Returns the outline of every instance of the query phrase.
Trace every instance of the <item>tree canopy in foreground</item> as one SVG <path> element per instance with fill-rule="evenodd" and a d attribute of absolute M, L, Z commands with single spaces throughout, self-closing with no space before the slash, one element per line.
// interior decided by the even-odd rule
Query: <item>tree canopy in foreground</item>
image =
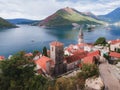
<path fill-rule="evenodd" d="M 10 60 L 5 60 L 0 62 L 0 67 L 1 71 L 0 76 L 0 90 L 46 90 L 47 86 L 46 87 L 48 80 L 46 78 L 41 75 L 36 75 L 35 72 L 36 74 L 35 70 L 34 72 L 35 64 L 29 60 L 25 57 L 25 52 L 23 51 L 20 52 L 12 56 Z"/>

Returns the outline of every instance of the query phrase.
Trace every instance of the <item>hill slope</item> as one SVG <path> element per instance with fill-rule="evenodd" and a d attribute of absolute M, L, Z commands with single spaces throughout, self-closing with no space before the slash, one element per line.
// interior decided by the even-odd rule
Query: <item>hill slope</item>
<path fill-rule="evenodd" d="M 117 8 L 111 12 L 105 15 L 100 15 L 99 18 L 106 21 L 111 22 L 119 22 L 120 20 L 120 7 L 118 8 Z"/>
<path fill-rule="evenodd" d="M 12 24 L 4 19 L 0 17 L 0 28 L 12 28 L 17 27 L 13 24 Z"/>
<path fill-rule="evenodd" d="M 8 19 L 6 20 L 13 24 L 32 24 L 38 22 L 38 20 L 33 20 L 21 18 L 18 18 L 14 19 Z"/>
<path fill-rule="evenodd" d="M 98 20 L 99 18 L 91 12 L 82 12 L 84 16 L 85 15 L 91 17 Z"/>
<path fill-rule="evenodd" d="M 57 11 L 57 12 L 43 20 L 40 24 L 39 22 L 39 26 L 56 27 L 59 26 L 72 26 L 72 23 L 85 24 L 103 24 L 106 22 L 101 21 L 86 15 L 82 14 L 76 10 L 68 7 L 66 8 L 64 8 Z"/>

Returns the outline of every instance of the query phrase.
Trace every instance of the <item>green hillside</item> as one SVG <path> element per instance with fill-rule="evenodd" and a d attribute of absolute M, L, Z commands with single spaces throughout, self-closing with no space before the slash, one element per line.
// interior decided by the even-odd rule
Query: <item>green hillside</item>
<path fill-rule="evenodd" d="M 12 24 L 0 17 L 0 28 L 9 28 L 16 27 L 16 26 Z"/>
<path fill-rule="evenodd" d="M 66 8 L 58 10 L 55 14 L 54 14 L 48 17 L 39 24 L 42 26 L 49 26 L 47 27 L 61 26 L 72 25 L 72 23 L 85 24 L 105 24 L 105 22 L 101 21 L 98 20 L 88 16 L 81 14 L 77 11 L 73 9 L 69 8 Z"/>

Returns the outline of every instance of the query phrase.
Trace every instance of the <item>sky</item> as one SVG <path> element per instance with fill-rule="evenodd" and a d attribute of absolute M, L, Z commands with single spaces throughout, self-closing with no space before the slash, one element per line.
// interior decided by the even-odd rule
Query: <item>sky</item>
<path fill-rule="evenodd" d="M 66 7 L 70 7 L 75 9 L 81 12 L 91 12 L 97 15 L 102 15 L 106 14 L 110 12 L 116 8 L 120 7 L 120 0 L 0 0 L 0 17 L 7 19 L 20 18 L 24 18 L 38 20 L 44 19 L 46 17 L 52 14 L 58 10 L 59 9 Z"/>

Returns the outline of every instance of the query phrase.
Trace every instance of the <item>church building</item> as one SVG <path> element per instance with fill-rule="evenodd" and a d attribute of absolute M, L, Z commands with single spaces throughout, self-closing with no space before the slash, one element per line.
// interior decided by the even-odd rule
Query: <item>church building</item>
<path fill-rule="evenodd" d="M 79 32 L 78 39 L 78 44 L 84 43 L 84 38 L 83 40 L 84 33 L 83 35 L 82 27 Z"/>

